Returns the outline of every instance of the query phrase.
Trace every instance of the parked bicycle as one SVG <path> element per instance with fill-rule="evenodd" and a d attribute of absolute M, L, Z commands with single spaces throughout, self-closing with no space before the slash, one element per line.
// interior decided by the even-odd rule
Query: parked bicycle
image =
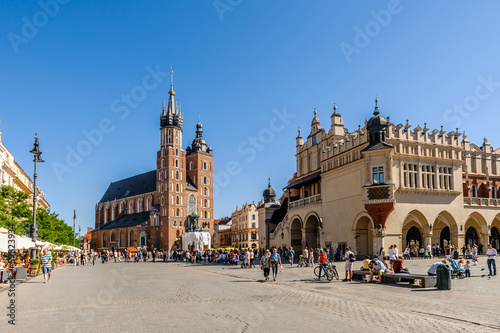
<path fill-rule="evenodd" d="M 330 262 L 327 262 L 323 267 L 323 275 L 328 279 L 326 280 L 330 281 L 334 278 L 339 281 L 339 276 L 336 267 L 337 266 Z M 320 270 L 320 266 L 316 266 L 314 270 L 315 277 L 319 277 Z"/>

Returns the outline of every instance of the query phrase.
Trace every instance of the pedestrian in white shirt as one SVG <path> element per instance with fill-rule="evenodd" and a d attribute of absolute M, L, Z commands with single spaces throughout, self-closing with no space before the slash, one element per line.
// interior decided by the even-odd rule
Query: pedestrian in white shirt
<path fill-rule="evenodd" d="M 432 248 L 430 244 L 428 242 L 427 246 L 427 250 L 429 258 L 432 259 Z"/>
<path fill-rule="evenodd" d="M 496 261 L 495 261 L 497 253 L 497 250 L 493 248 L 491 244 L 488 244 L 488 249 L 486 253 L 487 257 L 487 263 L 489 271 L 489 275 L 487 276 L 495 276 L 497 275 L 496 266 Z"/>

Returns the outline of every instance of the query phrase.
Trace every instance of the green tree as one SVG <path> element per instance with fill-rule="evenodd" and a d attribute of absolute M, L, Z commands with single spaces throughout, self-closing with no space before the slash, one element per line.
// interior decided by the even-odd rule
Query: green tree
<path fill-rule="evenodd" d="M 29 195 L 23 192 L 15 190 L 12 186 L 0 186 L 0 227 L 8 227 L 13 226 L 15 232 L 26 232 L 28 228 L 29 220 L 32 213 L 31 209 L 32 205 L 28 203 Z"/>

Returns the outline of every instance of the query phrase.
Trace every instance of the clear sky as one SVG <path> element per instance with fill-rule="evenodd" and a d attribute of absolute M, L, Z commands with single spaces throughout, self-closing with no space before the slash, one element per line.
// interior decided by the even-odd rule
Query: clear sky
<path fill-rule="evenodd" d="M 228 216 L 237 205 L 260 200 L 269 176 L 278 196 L 295 171 L 295 139 L 299 125 L 307 136 L 315 107 L 323 127 L 328 129 L 334 101 L 348 129 L 354 130 L 372 115 L 374 98 L 378 95 L 380 112 L 394 123 L 405 123 L 407 118 L 413 126 L 465 130 L 471 142 L 481 145 L 486 135 L 494 149 L 500 146 L 498 111 L 500 104 L 500 44 L 497 37 L 500 31 L 500 3 L 495 1 L 468 2 L 448 1 L 257 1 L 253 0 L 187 1 L 111 1 L 44 0 L 40 1 L 1 1 L 0 6 L 0 127 L 3 141 L 29 176 L 34 172 L 31 151 L 35 132 L 39 135 L 44 164 L 40 165 L 38 181 L 52 207 L 68 224 L 72 224 L 73 208 L 77 211 L 77 226 L 94 226 L 94 209 L 111 181 L 115 181 L 154 169 L 159 142 L 159 119 L 162 101 L 168 97 L 170 65 L 174 70 L 174 87 L 184 115 L 184 147 L 195 138 L 195 126 L 199 115 L 204 126 L 204 136 L 213 148 L 216 195 L 214 201 L 216 217 Z"/>

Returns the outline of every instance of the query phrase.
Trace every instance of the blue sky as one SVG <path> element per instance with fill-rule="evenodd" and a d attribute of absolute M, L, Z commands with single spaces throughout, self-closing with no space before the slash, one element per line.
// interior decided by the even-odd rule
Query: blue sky
<path fill-rule="evenodd" d="M 465 130 L 470 141 L 480 145 L 485 135 L 494 148 L 500 146 L 497 111 L 500 104 L 500 45 L 496 40 L 500 27 L 500 3 L 492 1 L 473 2 L 439 1 L 318 1 L 310 2 L 229 0 L 211 1 L 92 1 L 45 0 L 41 1 L 4 1 L 0 3 L 0 89 L 0 127 L 3 141 L 30 176 L 33 168 L 31 151 L 34 133 L 38 132 L 45 162 L 39 169 L 39 183 L 52 207 L 68 224 L 72 224 L 73 209 L 77 210 L 77 223 L 83 228 L 94 225 L 94 209 L 110 182 L 154 169 L 159 140 L 159 119 L 162 101 L 168 98 L 169 78 L 164 75 L 173 65 L 176 100 L 181 101 L 184 114 L 184 146 L 195 137 L 195 125 L 200 115 L 204 128 L 204 136 L 214 148 L 214 166 L 218 191 L 214 201 L 216 217 L 228 216 L 238 204 L 260 200 L 269 176 L 278 194 L 295 171 L 295 139 L 298 126 L 307 136 L 315 107 L 323 127 L 329 128 L 332 106 L 335 101 L 347 128 L 353 130 L 372 114 L 374 97 L 378 96 L 381 113 L 396 123 L 405 123 L 407 118 L 413 126 L 426 124 L 432 129 L 444 126 L 446 130 Z M 127 95 L 136 97 L 127 105 L 121 99 Z M 81 151 L 78 158 L 70 151 Z"/>

